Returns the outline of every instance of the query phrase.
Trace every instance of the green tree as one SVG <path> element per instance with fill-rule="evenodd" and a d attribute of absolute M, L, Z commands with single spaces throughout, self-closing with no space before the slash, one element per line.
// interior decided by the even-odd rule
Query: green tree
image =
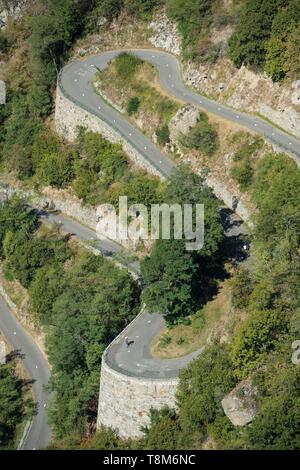
<path fill-rule="evenodd" d="M 180 141 L 183 145 L 189 148 L 193 148 L 200 151 L 209 156 L 213 155 L 217 149 L 219 144 L 218 139 L 218 135 L 215 129 L 209 123 L 207 115 L 203 113 L 200 113 L 198 122 L 188 133 L 187 135 L 181 135 Z"/>
<path fill-rule="evenodd" d="M 159 144 L 162 145 L 163 145 L 167 144 L 170 140 L 170 133 L 169 129 L 167 125 L 164 125 L 156 130 L 157 139 Z"/>
<path fill-rule="evenodd" d="M 138 111 L 140 103 L 140 101 L 138 97 L 134 96 L 129 99 L 126 108 L 127 112 L 129 115 L 130 116 L 134 114 Z"/>
<path fill-rule="evenodd" d="M 55 393 L 50 409 L 50 419 L 54 429 L 55 436 L 60 439 L 69 434 L 76 432 L 80 435 L 84 430 L 89 420 L 94 419 L 97 413 L 97 399 L 99 384 L 99 377 L 102 352 L 111 341 L 137 313 L 139 293 L 139 289 L 127 273 L 116 268 L 109 262 L 100 257 L 96 257 L 91 254 L 83 254 L 66 274 L 66 282 L 63 292 L 57 298 L 52 307 L 52 326 L 47 335 L 46 344 L 50 361 L 53 367 L 50 387 Z"/>
<path fill-rule="evenodd" d="M 38 219 L 34 211 L 29 209 L 26 205 L 25 201 L 15 196 L 8 201 L 0 206 L 0 255 L 3 256 L 3 243 L 6 236 L 9 231 L 13 234 L 18 232 L 23 234 L 25 238 L 29 236 L 37 227 Z"/>
<path fill-rule="evenodd" d="M 288 43 L 290 36 L 294 31 L 299 23 L 300 9 L 299 2 L 291 0 L 284 9 L 278 12 L 273 21 L 272 26 L 271 36 L 266 46 L 266 60 L 265 71 L 271 76 L 274 81 L 278 81 L 284 78 L 287 72 L 286 65 L 286 58 Z"/>
<path fill-rule="evenodd" d="M 47 265 L 55 264 L 59 262 L 64 262 L 71 254 L 69 249 L 62 240 L 57 240 L 46 237 L 24 238 L 23 232 L 18 231 L 14 234 L 11 232 L 7 232 L 4 242 L 4 253 L 13 273 L 23 286 L 27 288 L 29 287 L 34 277 L 37 270 Z"/>
<path fill-rule="evenodd" d="M 212 191 L 205 182 L 205 178 L 192 172 L 188 166 L 180 165 L 176 171 L 169 177 L 163 199 L 170 204 L 175 203 L 182 204 L 204 204 L 205 234 L 204 245 L 200 251 L 201 256 L 211 257 L 216 254 L 224 238 L 223 228 L 221 222 L 219 211 L 219 203 Z"/>
<path fill-rule="evenodd" d="M 278 343 L 282 334 L 287 331 L 287 320 L 283 312 L 274 310 L 253 311 L 241 326 L 234 340 L 232 348 L 232 358 L 237 378 L 245 378 L 254 369 L 261 365 L 266 358 L 269 351 L 273 349 Z"/>
<path fill-rule="evenodd" d="M 13 441 L 17 425 L 22 421 L 25 409 L 22 394 L 22 384 L 20 380 L 18 380 L 14 373 L 11 363 L 4 365 L 0 365 L 0 449 L 4 449 L 9 447 L 13 447 Z"/>
<path fill-rule="evenodd" d="M 177 395 L 177 401 L 179 408 L 179 423 L 181 427 L 185 448 L 199 448 L 199 447 L 207 435 L 207 428 L 208 424 L 214 422 L 218 416 L 225 416 L 221 406 L 221 401 L 226 394 L 233 388 L 236 382 L 233 373 L 231 360 L 229 352 L 227 348 L 218 344 L 213 344 L 206 347 L 203 353 L 180 372 L 180 377 Z"/>
<path fill-rule="evenodd" d="M 297 79 L 300 74 L 300 56 L 299 52 L 300 34 L 300 26 L 298 25 L 291 33 L 287 41 L 286 47 L 285 58 L 284 56 L 285 62 L 285 69 L 287 76 L 291 79 Z"/>
<path fill-rule="evenodd" d="M 241 67 L 242 64 L 260 67 L 264 66 L 266 49 L 267 42 L 271 34 L 272 22 L 279 9 L 285 5 L 285 0 L 268 0 L 264 1 L 256 0 L 245 0 L 236 29 L 229 41 L 229 56 L 233 61 L 237 67 Z"/>
<path fill-rule="evenodd" d="M 186 251 L 184 240 L 158 240 L 152 250 L 151 255 L 147 257 L 143 260 L 141 265 L 143 278 L 146 284 L 146 288 L 143 293 L 143 299 L 147 305 L 148 309 L 153 312 L 159 312 L 165 315 L 167 321 L 171 323 L 175 322 L 180 317 L 187 316 L 192 313 L 195 308 L 195 302 L 193 296 L 193 288 L 195 283 L 196 277 L 197 266 L 191 253 Z"/>
<path fill-rule="evenodd" d="M 160 410 L 154 410 L 152 409 L 150 413 L 151 425 L 149 429 L 145 429 L 146 434 L 145 438 L 145 442 L 143 444 L 143 449 L 158 450 L 178 450 L 178 439 L 180 436 L 180 427 L 178 421 L 178 417 L 174 410 L 165 407 Z"/>
<path fill-rule="evenodd" d="M 38 319 L 43 325 L 51 324 L 53 323 L 52 312 L 52 307 L 55 300 L 63 291 L 65 287 L 65 283 L 64 272 L 61 265 L 57 264 L 52 266 L 47 265 L 37 270 L 29 289 L 30 304 Z"/>
<path fill-rule="evenodd" d="M 299 439 L 299 409 L 300 401 L 299 397 L 300 387 L 300 372 L 299 368 L 289 362 L 289 365 L 277 361 L 261 375 L 261 381 L 259 389 L 261 397 L 261 405 L 255 419 L 247 430 L 250 448 L 268 450 L 299 450 L 300 446 Z"/>

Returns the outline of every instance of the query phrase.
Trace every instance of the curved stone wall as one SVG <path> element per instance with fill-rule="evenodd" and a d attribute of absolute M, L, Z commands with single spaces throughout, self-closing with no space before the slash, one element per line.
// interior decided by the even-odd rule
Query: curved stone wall
<path fill-rule="evenodd" d="M 141 426 L 145 426 L 150 423 L 149 414 L 151 407 L 158 409 L 166 405 L 175 408 L 175 394 L 178 382 L 178 378 L 170 379 L 147 379 L 128 376 L 120 373 L 114 370 L 106 363 L 104 353 L 102 362 L 98 410 L 97 429 L 103 425 L 115 429 L 121 437 L 128 438 L 137 438 L 142 437 Z"/>

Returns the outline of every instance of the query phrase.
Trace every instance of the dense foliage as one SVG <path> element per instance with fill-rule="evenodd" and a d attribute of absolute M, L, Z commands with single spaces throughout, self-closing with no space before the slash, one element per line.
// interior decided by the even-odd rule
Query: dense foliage
<path fill-rule="evenodd" d="M 299 71 L 300 60 L 295 57 L 295 41 L 299 40 L 299 28 L 300 6 L 298 0 L 269 0 L 265 1 L 255 0 L 246 0 L 243 4 L 239 20 L 236 29 L 231 38 L 229 44 L 229 54 L 234 63 L 239 67 L 243 64 L 263 68 L 271 76 L 273 80 L 280 80 L 288 74 L 293 78 L 296 78 Z"/>
<path fill-rule="evenodd" d="M 256 161 L 261 142 L 254 139 L 241 144 L 233 156 L 232 176 L 257 206 L 251 256 L 243 268 L 237 269 L 232 280 L 233 308 L 240 313 L 242 321 L 232 325 L 232 340 L 230 344 L 209 344 L 201 356 L 182 371 L 177 396 L 178 410 L 151 410 L 151 425 L 140 442 L 120 440 L 113 430 L 104 429 L 95 434 L 90 443 L 82 443 L 82 437 L 94 431 L 101 357 L 106 346 L 138 311 L 139 289 L 127 274 L 113 267 L 111 263 L 71 248 L 68 239 L 55 230 L 44 230 L 38 224 L 36 215 L 17 197 L 0 206 L 0 255 L 7 271 L 28 289 L 33 317 L 45 328 L 47 349 L 52 366 L 50 389 L 54 392 L 49 412 L 55 438 L 64 447 L 78 446 L 108 449 L 200 449 L 210 441 L 215 448 L 232 449 L 299 449 L 299 398 L 300 384 L 299 367 L 291 363 L 291 343 L 300 336 L 300 173 L 295 163 L 284 155 L 271 153 Z M 141 264 L 146 286 L 143 295 L 150 311 L 162 311 L 170 324 L 184 320 L 216 292 L 217 280 L 223 273 L 224 257 L 221 253 L 223 234 L 217 201 L 202 179 L 182 167 L 165 185 L 143 173 L 133 171 L 120 146 L 108 142 L 99 135 L 81 129 L 75 144 L 68 144 L 51 132 L 48 119 L 53 107 L 52 97 L 58 72 L 67 58 L 74 39 L 99 27 L 98 20 L 103 16 L 110 22 L 122 12 L 136 18 L 148 18 L 154 8 L 165 2 L 157 0 L 75 0 L 33 2 L 24 18 L 0 34 L 0 58 L 15 54 L 6 77 L 8 89 L 6 106 L 0 106 L 0 164 L 18 177 L 39 187 L 49 185 L 59 188 L 72 187 L 76 195 L 89 205 L 107 202 L 117 205 L 119 196 L 126 194 L 130 203 L 205 203 L 205 244 L 198 252 L 186 252 L 183 240 L 157 240 L 151 253 Z M 300 9 L 298 0 L 249 0 L 233 2 L 232 10 L 224 12 L 217 1 L 210 0 L 166 0 L 167 11 L 177 22 L 182 35 L 185 54 L 197 60 L 215 62 L 221 52 L 221 46 L 211 42 L 211 30 L 230 23 L 234 30 L 229 42 L 229 56 L 237 67 L 245 65 L 266 71 L 274 81 L 299 77 Z M 21 387 L 10 366 L 0 366 L 0 446 L 9 447 L 24 412 Z M 258 414 L 250 425 L 235 429 L 220 406 L 221 399 L 241 380 L 249 377 L 258 389 Z M 160 121 L 156 132 L 159 144 L 164 145 L 169 141 L 168 121 L 176 109 L 168 98 L 156 102 L 158 96 L 140 81 L 139 86 L 127 102 L 127 112 L 131 115 L 144 108 L 159 110 Z M 211 156 L 218 147 L 217 133 L 203 114 L 198 122 L 182 143 Z M 121 54 L 115 63 L 120 82 L 134 80 L 144 63 L 130 54 Z"/>
<path fill-rule="evenodd" d="M 204 245 L 199 251 L 187 251 L 185 245 L 186 240 L 178 240 L 174 238 L 173 226 L 171 226 L 171 237 L 169 241 L 161 239 L 157 241 L 149 256 L 142 261 L 142 274 L 146 284 L 146 288 L 144 292 L 144 298 L 150 310 L 164 312 L 167 320 L 171 323 L 194 312 L 198 304 L 204 301 L 217 277 L 217 270 L 213 275 L 212 265 L 216 267 L 220 258 L 219 249 L 223 236 L 223 231 L 218 211 L 218 204 L 210 189 L 206 186 L 202 177 L 192 174 L 187 167 L 180 167 L 174 175 L 170 177 L 162 200 L 170 204 L 199 204 L 204 204 L 205 216 L 205 234 Z M 171 225 L 173 220 L 171 215 Z M 206 287 L 201 289 L 202 285 Z"/>
<path fill-rule="evenodd" d="M 67 242 L 68 237 L 62 237 L 56 228 L 49 231 L 42 227 L 38 228 L 35 216 L 26 207 L 23 202 L 17 199 L 13 199 L 0 207 L 2 252 L 6 267 L 29 291 L 31 308 L 36 319 L 46 328 L 46 345 L 52 369 L 50 388 L 54 393 L 49 409 L 49 415 L 55 437 L 60 439 L 74 434 L 79 438 L 87 429 L 88 422 L 92 427 L 97 411 L 97 399 L 102 353 L 107 345 L 137 313 L 139 305 L 139 289 L 127 273 L 114 267 L 111 262 L 87 253 L 74 251 Z"/>
<path fill-rule="evenodd" d="M 151 426 L 145 430 L 145 437 L 137 443 L 122 441 L 114 442 L 115 448 L 120 448 L 169 449 L 194 449 L 207 448 L 207 443 L 217 449 L 300 449 L 299 418 L 299 366 L 292 363 L 292 342 L 300 338 L 300 227 L 299 223 L 300 189 L 300 171 L 291 159 L 281 154 L 268 154 L 259 160 L 255 167 L 249 191 L 259 210 L 256 219 L 256 225 L 250 258 L 247 264 L 237 269 L 232 280 L 233 305 L 235 310 L 242 313 L 244 319 L 235 326 L 232 341 L 227 345 L 215 343 L 208 346 L 198 359 L 194 361 L 181 373 L 177 396 L 178 411 L 166 409 L 151 412 Z M 225 415 L 221 405 L 222 398 L 242 379 L 251 380 L 257 391 L 258 410 L 255 419 L 248 426 L 234 427 Z M 154 282 L 153 297 L 156 291 L 156 282 L 172 281 L 173 267 L 170 261 L 173 252 L 163 253 L 160 246 L 156 246 L 152 252 L 153 260 L 146 262 L 151 276 L 155 278 L 155 270 L 165 276 Z M 109 436 L 108 430 L 102 430 L 93 438 L 100 443 Z M 171 298 L 168 290 L 157 301 L 164 305 Z M 177 193 L 184 192 L 191 183 L 181 184 L 176 186 Z M 179 272 L 179 293 L 184 285 Z M 242 154 L 249 152 L 248 146 L 243 143 Z M 187 289 L 182 293 L 183 309 Z M 184 267 L 189 266 L 184 257 Z M 177 309 L 181 300 L 176 299 Z M 151 271 L 152 265 L 157 267 Z"/>
<path fill-rule="evenodd" d="M 195 126 L 191 128 L 187 135 L 183 135 L 180 140 L 184 146 L 198 150 L 209 156 L 213 155 L 217 149 L 219 144 L 218 135 L 217 131 L 214 128 L 209 122 L 208 117 L 205 113 L 200 113 L 198 121 Z"/>
<path fill-rule="evenodd" d="M 22 420 L 25 414 L 25 408 L 22 393 L 22 380 L 17 377 L 12 363 L 0 364 L 0 450 L 2 449 L 13 448 L 15 444 L 14 440 L 17 426 Z"/>

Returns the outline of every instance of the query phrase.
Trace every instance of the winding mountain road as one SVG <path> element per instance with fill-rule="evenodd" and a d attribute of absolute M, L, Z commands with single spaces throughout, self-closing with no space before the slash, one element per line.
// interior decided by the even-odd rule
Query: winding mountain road
<path fill-rule="evenodd" d="M 96 93 L 92 84 L 92 80 L 97 70 L 103 70 L 113 58 L 122 52 L 132 52 L 143 60 L 147 60 L 158 69 L 161 85 L 167 92 L 184 102 L 192 104 L 202 109 L 243 126 L 251 131 L 259 134 L 272 143 L 286 151 L 300 165 L 300 141 L 286 133 L 279 130 L 262 119 L 228 108 L 190 90 L 182 81 L 179 63 L 175 57 L 165 52 L 143 49 L 134 50 L 110 51 L 72 62 L 62 69 L 58 81 L 58 85 L 64 96 L 83 109 L 101 119 L 114 129 L 134 147 L 157 169 L 165 176 L 169 176 L 175 167 L 174 163 L 164 154 L 140 131 L 134 126 L 120 113 L 110 105 Z M 160 314 L 150 315 L 146 310 L 141 313 L 123 333 L 113 341 L 106 351 L 106 360 L 112 368 L 128 375 L 142 377 L 173 377 L 177 375 L 180 368 L 184 367 L 191 359 L 202 351 L 197 351 L 183 358 L 168 360 L 160 360 L 151 356 L 149 348 L 152 338 L 163 328 L 163 318 Z M 231 218 L 226 235 L 238 239 L 242 234 L 241 225 Z M 127 348 L 124 340 L 126 334 L 133 342 L 132 346 Z"/>
<path fill-rule="evenodd" d="M 174 163 L 165 155 L 120 113 L 104 101 L 95 91 L 92 84 L 92 79 L 98 70 L 103 70 L 113 58 L 124 51 L 110 51 L 72 62 L 62 69 L 58 83 L 63 94 L 77 105 L 102 119 L 117 131 L 147 159 L 167 177 L 174 167 Z M 144 60 L 148 61 L 157 68 L 162 87 L 170 94 L 184 102 L 192 104 L 224 119 L 238 124 L 261 135 L 267 140 L 285 151 L 300 165 L 300 140 L 280 130 L 259 117 L 248 114 L 229 108 L 190 90 L 182 81 L 180 65 L 177 59 L 172 55 L 165 52 L 143 49 L 127 50 Z"/>
<path fill-rule="evenodd" d="M 77 105 L 99 117 L 120 133 L 147 159 L 167 177 L 176 165 L 125 118 L 110 106 L 95 93 L 91 81 L 97 69 L 103 69 L 121 51 L 109 51 L 89 58 L 72 62 L 62 69 L 58 83 L 63 94 Z M 299 165 L 300 159 L 300 141 L 277 129 L 260 118 L 230 109 L 192 91 L 182 83 L 179 63 L 176 58 L 164 52 L 149 50 L 132 50 L 136 55 L 150 62 L 158 69 L 162 86 L 170 93 L 186 103 L 190 103 L 230 121 L 235 122 L 263 136 L 289 153 Z M 106 359 L 114 368 L 127 374 L 143 377 L 175 377 L 179 370 L 201 351 L 197 351 L 183 358 L 168 360 L 162 360 L 151 357 L 149 350 L 150 342 L 163 326 L 163 317 L 158 314 L 151 315 L 144 309 L 127 329 L 126 333 L 134 342 L 128 349 L 124 343 L 124 333 L 119 336 L 106 351 Z M 34 418 L 23 442 L 22 449 L 44 448 L 49 442 L 51 434 L 46 419 L 46 405 L 49 397 L 44 388 L 50 377 L 49 366 L 35 342 L 19 323 L 5 302 L 0 296 L 0 329 L 14 348 L 24 353 L 24 364 L 30 376 L 34 381 L 33 387 L 36 401 L 38 405 L 38 412 Z M 84 242 L 93 240 L 95 245 L 106 254 L 112 255 L 121 251 L 121 246 L 110 240 L 98 240 L 94 231 L 60 214 L 45 214 L 41 217 L 48 219 L 50 223 L 59 222 L 63 230 L 72 233 Z M 228 236 L 239 237 L 241 233 L 240 224 L 233 220 L 227 231 Z M 138 263 L 133 263 L 130 267 L 139 274 Z"/>

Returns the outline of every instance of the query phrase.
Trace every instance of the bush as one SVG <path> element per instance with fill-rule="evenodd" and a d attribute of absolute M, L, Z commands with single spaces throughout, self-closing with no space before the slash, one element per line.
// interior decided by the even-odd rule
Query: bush
<path fill-rule="evenodd" d="M 143 62 L 142 60 L 133 54 L 127 53 L 126 52 L 118 55 L 115 60 L 115 64 L 117 75 L 122 79 L 127 81 L 132 79 L 135 74 L 136 73 Z"/>
<path fill-rule="evenodd" d="M 66 187 L 68 183 L 72 180 L 74 176 L 73 169 L 73 160 L 72 155 L 68 152 L 63 152 L 61 153 L 48 153 L 43 155 L 36 169 L 36 175 L 38 182 L 42 185 L 51 185 L 60 188 Z"/>
<path fill-rule="evenodd" d="M 170 344 L 172 340 L 171 336 L 170 336 L 166 334 L 162 336 L 159 341 L 159 346 L 160 348 L 164 348 Z"/>
<path fill-rule="evenodd" d="M 73 184 L 74 191 L 79 198 L 83 199 L 84 203 L 93 205 L 100 203 L 105 202 L 105 194 L 109 186 L 117 181 L 126 175 L 128 168 L 128 164 L 127 159 L 119 144 L 113 144 L 104 139 L 100 134 L 92 132 L 87 132 L 80 130 L 77 143 L 77 151 L 80 157 L 75 160 L 74 170 L 75 174 L 75 180 Z"/>
<path fill-rule="evenodd" d="M 240 328 L 238 333 L 235 338 L 232 348 L 232 358 L 234 366 L 236 370 L 236 376 L 242 379 L 248 376 L 251 371 L 261 365 L 266 358 L 268 353 L 277 345 L 281 335 L 287 330 L 287 320 L 282 312 L 274 310 L 265 310 L 261 311 L 253 311 Z"/>
<path fill-rule="evenodd" d="M 199 118 L 199 122 L 191 129 L 187 135 L 181 137 L 181 143 L 185 146 L 189 148 L 193 148 L 200 151 L 209 156 L 213 155 L 217 149 L 219 144 L 218 135 L 216 131 L 209 123 L 207 116 L 203 113 L 201 113 Z"/>
<path fill-rule="evenodd" d="M 157 129 L 156 132 L 158 142 L 160 145 L 164 145 L 168 143 L 170 139 L 170 133 L 169 129 L 167 125 L 166 125 Z"/>
<path fill-rule="evenodd" d="M 163 0 L 124 0 L 124 7 L 126 12 L 128 16 L 132 17 L 133 16 L 138 18 L 140 17 L 143 19 L 147 19 L 152 12 L 154 8 L 163 2 Z"/>
<path fill-rule="evenodd" d="M 233 165 L 231 169 L 231 175 L 239 184 L 242 191 L 248 190 L 251 185 L 253 181 L 254 171 L 251 162 L 251 158 L 255 156 L 262 146 L 264 141 L 259 137 L 254 137 L 252 141 L 249 140 L 249 136 L 240 133 L 236 133 L 233 139 L 232 143 L 241 141 L 241 146 L 235 153 L 233 157 Z"/>
<path fill-rule="evenodd" d="M 251 186 L 253 178 L 254 171 L 252 167 L 251 166 L 249 159 L 248 158 L 244 160 L 237 163 L 231 170 L 231 175 L 238 183 L 242 192 L 246 191 Z"/>
<path fill-rule="evenodd" d="M 138 97 L 134 96 L 135 97 L 131 97 L 128 101 L 126 109 L 128 114 L 130 116 L 137 112 L 139 108 L 140 104 L 140 101 Z"/>

